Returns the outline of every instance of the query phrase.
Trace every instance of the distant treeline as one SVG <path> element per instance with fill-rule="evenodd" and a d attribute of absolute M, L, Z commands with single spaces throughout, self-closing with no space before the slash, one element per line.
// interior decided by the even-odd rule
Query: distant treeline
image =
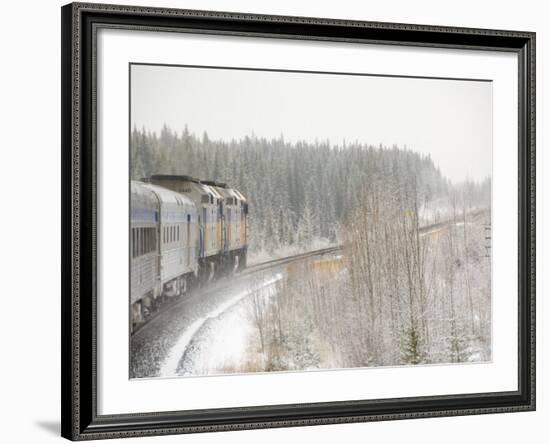
<path fill-rule="evenodd" d="M 403 178 L 413 178 L 420 202 L 448 201 L 448 196 L 459 187 L 467 188 L 471 204 L 487 205 L 490 201 L 490 179 L 480 184 L 472 183 L 453 185 L 443 176 L 430 157 L 405 149 L 353 143 L 332 146 L 329 142 L 286 142 L 282 136 L 276 139 L 261 138 L 251 135 L 238 140 L 224 141 L 211 140 L 205 132 L 200 138 L 186 129 L 178 133 L 165 126 L 159 134 L 134 128 L 131 137 L 130 175 L 132 179 L 140 179 L 155 174 L 178 174 L 219 181 L 238 189 L 249 199 L 252 230 L 250 247 L 252 251 L 271 250 L 288 245 L 298 244 L 306 246 L 316 239 L 336 240 L 341 226 L 358 205 L 362 190 L 368 189 L 372 183 L 385 183 L 389 189 L 397 189 L 410 181 Z"/>

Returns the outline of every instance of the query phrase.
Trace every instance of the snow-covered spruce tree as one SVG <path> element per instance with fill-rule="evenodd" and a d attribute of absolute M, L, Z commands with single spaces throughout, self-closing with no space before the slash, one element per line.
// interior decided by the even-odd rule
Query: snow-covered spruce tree
<path fill-rule="evenodd" d="M 414 365 L 419 364 L 423 362 L 422 352 L 422 348 L 420 344 L 420 339 L 416 325 L 412 324 L 403 331 L 401 341 L 401 363 L 406 364 L 410 364 Z"/>

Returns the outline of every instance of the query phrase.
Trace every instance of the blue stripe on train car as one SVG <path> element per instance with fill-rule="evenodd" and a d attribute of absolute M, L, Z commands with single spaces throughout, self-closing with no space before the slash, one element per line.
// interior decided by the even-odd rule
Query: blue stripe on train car
<path fill-rule="evenodd" d="M 130 213 L 131 217 L 131 221 L 150 222 L 158 222 L 158 211 L 144 208 L 140 208 L 132 207 Z"/>
<path fill-rule="evenodd" d="M 188 214 L 190 213 L 172 212 L 166 211 L 162 213 L 162 218 L 164 223 L 169 222 L 188 222 L 186 221 L 192 222 L 192 217 Z"/>

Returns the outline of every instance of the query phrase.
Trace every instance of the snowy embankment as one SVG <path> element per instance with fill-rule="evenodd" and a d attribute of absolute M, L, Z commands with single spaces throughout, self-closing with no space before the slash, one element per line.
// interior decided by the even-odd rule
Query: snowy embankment
<path fill-rule="evenodd" d="M 220 373 L 228 366 L 240 363 L 245 353 L 249 338 L 253 328 L 250 318 L 247 313 L 246 298 L 259 293 L 268 297 L 271 293 L 275 284 L 282 279 L 283 275 L 279 273 L 272 276 L 261 279 L 244 288 L 240 288 L 233 292 L 229 299 L 205 315 L 193 321 L 182 334 L 168 353 L 160 368 L 159 376 L 164 377 L 183 375 Z"/>

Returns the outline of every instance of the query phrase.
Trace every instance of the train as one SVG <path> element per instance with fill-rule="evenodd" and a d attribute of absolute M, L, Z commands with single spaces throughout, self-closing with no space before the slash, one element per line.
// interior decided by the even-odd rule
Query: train
<path fill-rule="evenodd" d="M 239 271 L 246 267 L 247 254 L 250 232 L 248 200 L 241 192 L 221 182 L 197 179 L 190 176 L 157 174 L 144 179 L 131 181 L 130 186 L 130 323 L 132 332 L 168 301 L 180 297 L 195 286 L 202 285 L 218 276 Z"/>

